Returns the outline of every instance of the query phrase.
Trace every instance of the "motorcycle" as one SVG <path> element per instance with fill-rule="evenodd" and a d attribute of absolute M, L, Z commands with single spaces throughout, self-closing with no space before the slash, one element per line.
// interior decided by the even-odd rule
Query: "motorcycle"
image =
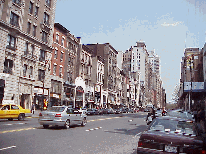
<path fill-rule="evenodd" d="M 162 116 L 166 116 L 167 112 L 165 111 L 163 111 L 162 114 Z"/>

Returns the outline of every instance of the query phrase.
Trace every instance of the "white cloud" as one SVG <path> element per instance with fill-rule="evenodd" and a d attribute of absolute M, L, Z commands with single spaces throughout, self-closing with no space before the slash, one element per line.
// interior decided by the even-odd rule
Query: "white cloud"
<path fill-rule="evenodd" d="M 183 23 L 181 22 L 169 23 L 164 22 L 164 23 L 160 25 L 165 26 L 178 26 L 176 25 Z"/>

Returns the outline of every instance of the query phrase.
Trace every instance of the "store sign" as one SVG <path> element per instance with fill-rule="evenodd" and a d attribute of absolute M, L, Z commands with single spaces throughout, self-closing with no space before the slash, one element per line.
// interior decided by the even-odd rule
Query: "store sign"
<path fill-rule="evenodd" d="M 184 82 L 184 92 L 191 92 L 189 91 L 194 92 L 204 92 L 206 90 L 206 86 L 205 82 Z"/>

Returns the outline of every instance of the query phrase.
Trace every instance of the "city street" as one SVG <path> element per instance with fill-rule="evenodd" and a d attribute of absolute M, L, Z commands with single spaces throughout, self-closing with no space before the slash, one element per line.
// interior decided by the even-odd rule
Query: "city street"
<path fill-rule="evenodd" d="M 88 122 L 85 127 L 77 126 L 67 129 L 51 127 L 47 129 L 42 129 L 44 128 L 38 124 L 38 118 L 28 118 L 24 121 L 20 121 L 14 120 L 15 121 L 0 120 L 0 153 L 4 154 L 8 153 L 12 154 L 29 153 L 31 154 L 42 153 L 46 154 L 51 153 L 61 154 L 64 153 L 70 153 L 74 154 L 83 153 L 112 153 L 110 154 L 119 153 L 136 153 L 136 149 L 140 133 L 146 128 L 145 118 L 147 113 L 141 112 L 137 113 L 116 114 L 108 115 L 102 115 L 88 116 Z"/>

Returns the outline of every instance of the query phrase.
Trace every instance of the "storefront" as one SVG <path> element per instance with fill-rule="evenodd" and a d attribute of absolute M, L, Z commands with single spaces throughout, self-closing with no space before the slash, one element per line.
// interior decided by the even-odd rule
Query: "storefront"
<path fill-rule="evenodd" d="M 76 89 L 76 94 L 75 107 L 78 108 L 83 107 L 83 99 L 84 91 L 82 87 L 80 86 L 79 85 Z"/>
<path fill-rule="evenodd" d="M 45 99 L 47 103 L 49 98 L 48 96 L 49 90 L 48 89 L 44 89 L 44 94 L 43 92 L 43 88 L 37 87 L 35 87 L 34 90 L 34 96 L 33 103 L 34 103 L 37 110 L 39 110 L 37 109 L 43 110 L 44 106 L 44 101 Z"/>
<path fill-rule="evenodd" d="M 63 84 L 64 88 L 63 103 L 63 105 L 75 107 L 74 106 L 75 101 L 74 103 L 75 89 L 76 85 L 68 83 L 68 81 L 64 82 L 64 86 Z"/>
<path fill-rule="evenodd" d="M 80 108 L 81 106 L 82 108 L 85 107 L 86 103 L 85 102 L 85 94 L 84 96 L 85 88 L 85 82 L 81 77 L 77 77 L 75 80 L 75 86 L 76 84 L 75 93 L 75 102 L 74 107 Z"/>

